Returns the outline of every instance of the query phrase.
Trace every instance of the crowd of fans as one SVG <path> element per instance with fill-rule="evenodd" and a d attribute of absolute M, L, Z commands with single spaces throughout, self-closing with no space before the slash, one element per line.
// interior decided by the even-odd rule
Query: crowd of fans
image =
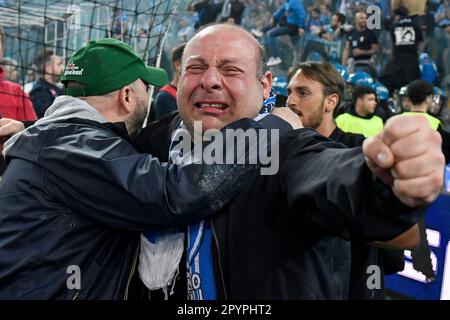
<path fill-rule="evenodd" d="M 236 23 L 254 34 L 266 48 L 269 66 L 276 77 L 278 93 L 285 95 L 285 84 L 289 67 L 303 61 L 327 61 L 336 65 L 343 65 L 346 73 L 351 74 L 360 71 L 368 73 L 373 82 L 380 83 L 389 91 L 386 99 L 393 113 L 402 111 L 400 89 L 415 79 L 421 78 L 432 84 L 439 95 L 441 104 L 439 111 L 444 120 L 448 120 L 446 104 L 450 88 L 450 8 L 448 0 L 390 0 L 294 0 L 270 0 L 266 1 L 246 0 L 219 1 L 208 0 L 204 1 L 184 1 L 175 16 L 173 24 L 166 41 L 165 51 L 168 57 L 175 46 L 190 39 L 201 26 L 213 22 L 223 22 Z M 407 41 L 411 41 L 410 46 L 396 47 L 395 29 L 402 20 L 403 33 L 397 30 L 397 35 Z M 410 39 L 409 27 L 415 28 L 414 39 Z M 406 18 L 411 19 L 411 26 L 405 24 Z M 170 69 L 169 58 L 166 69 Z"/>

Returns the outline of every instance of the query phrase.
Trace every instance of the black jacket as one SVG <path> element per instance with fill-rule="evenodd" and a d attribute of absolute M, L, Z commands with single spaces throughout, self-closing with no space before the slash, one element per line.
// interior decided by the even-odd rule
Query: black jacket
<path fill-rule="evenodd" d="M 404 252 L 400 249 L 381 249 L 364 243 L 356 242 L 351 242 L 351 267 L 349 291 L 349 299 L 363 300 L 380 299 L 385 299 L 384 288 L 384 281 L 383 277 L 380 282 L 383 284 L 380 288 L 368 288 L 367 283 L 366 284 L 368 275 L 367 271 L 369 266 L 375 265 L 379 267 L 383 274 L 392 274 L 403 270 L 404 266 Z M 331 134 L 329 138 L 345 145 L 350 148 L 362 146 L 365 139 L 364 135 L 341 131 L 337 126 Z"/>
<path fill-rule="evenodd" d="M 44 115 L 48 107 L 52 104 L 56 97 L 60 96 L 63 93 L 61 89 L 55 85 L 48 82 L 41 78 L 41 79 L 37 80 L 29 94 L 30 98 L 32 101 L 34 109 L 38 118 L 42 118 Z"/>
<path fill-rule="evenodd" d="M 359 241 L 386 240 L 391 239 L 408 229 L 417 222 L 419 213 L 401 204 L 393 195 L 390 189 L 375 178 L 365 164 L 360 148 L 348 149 L 321 136 L 311 129 L 299 129 L 284 135 L 280 142 L 280 171 L 275 175 L 259 176 L 232 201 L 210 220 L 214 237 L 213 252 L 218 296 L 222 299 L 346 299 L 348 294 L 348 277 L 350 265 L 349 248 L 327 246 L 329 236 L 338 236 Z M 142 131 L 136 144 L 137 150 L 151 152 L 167 160 L 171 131 L 178 126 L 179 116 L 170 115 Z M 333 250 L 341 250 L 345 258 L 338 261 L 334 260 Z"/>
<path fill-rule="evenodd" d="M 0 299 L 118 299 L 127 298 L 127 286 L 132 274 L 135 270 L 140 232 L 166 226 L 187 224 L 204 218 L 220 208 L 242 190 L 258 172 L 258 165 L 191 165 L 179 167 L 162 163 L 150 155 L 139 154 L 127 140 L 126 130 L 123 125 L 103 124 L 94 121 L 72 118 L 45 125 L 36 125 L 27 129 L 17 140 L 7 154 L 8 167 L 0 184 Z M 80 290 L 68 289 L 67 282 L 73 274 L 73 266 L 79 267 L 81 272 L 81 286 Z M 231 128 L 260 128 L 256 122 L 245 119 L 232 124 Z M 218 185 L 215 189 L 201 188 L 203 182 L 213 176 Z"/>

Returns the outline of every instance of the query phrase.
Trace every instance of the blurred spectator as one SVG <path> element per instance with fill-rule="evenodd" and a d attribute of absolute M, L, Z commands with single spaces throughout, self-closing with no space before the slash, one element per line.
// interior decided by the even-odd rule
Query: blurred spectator
<path fill-rule="evenodd" d="M 408 9 L 409 14 L 413 20 L 417 19 L 417 17 L 423 16 L 425 13 L 426 4 L 427 0 L 391 0 L 391 10 L 393 11 L 397 9 L 401 6 L 407 7 L 405 8 Z"/>
<path fill-rule="evenodd" d="M 355 16 L 355 29 L 350 34 L 346 42 L 343 54 L 342 61 L 343 66 L 348 64 L 349 71 L 350 73 L 358 71 L 367 72 L 374 76 L 373 62 L 371 60 L 380 50 L 376 36 L 373 30 L 367 29 L 367 14 L 364 12 L 358 12 Z"/>
<path fill-rule="evenodd" d="M 180 22 L 180 28 L 177 34 L 177 39 L 178 43 L 181 42 L 186 42 L 190 40 L 193 36 L 195 34 L 195 30 L 193 26 L 190 24 L 190 20 L 187 18 L 182 18 Z"/>
<path fill-rule="evenodd" d="M 240 26 L 242 19 L 242 15 L 246 7 L 245 4 L 238 0 L 225 0 L 223 3 L 221 11 L 219 18 L 219 22 L 231 22 L 235 24 L 239 24 Z"/>
<path fill-rule="evenodd" d="M 275 13 L 272 18 L 269 26 L 265 27 L 262 31 L 258 30 L 252 30 L 252 32 L 255 36 L 260 37 L 266 32 L 270 56 L 267 63 L 267 66 L 274 66 L 280 64 L 282 61 L 278 53 L 276 38 L 283 35 L 289 35 L 291 38 L 293 43 L 297 43 L 299 34 L 302 37 L 305 33 L 305 19 L 308 17 L 301 1 L 295 0 L 285 0 L 283 4 Z"/>
<path fill-rule="evenodd" d="M 318 37 L 306 42 L 305 47 L 302 53 L 302 61 L 310 60 L 310 54 L 313 52 L 319 53 L 324 60 L 333 63 L 338 63 L 341 61 L 342 51 L 342 46 L 344 38 L 344 31 L 343 26 L 345 22 L 345 16 L 338 12 L 336 12 L 332 17 L 330 24 L 324 26 L 319 29 Z"/>
<path fill-rule="evenodd" d="M 330 23 L 332 15 L 332 14 L 328 6 L 324 4 L 321 4 L 319 8 L 320 12 L 320 15 L 321 25 L 325 25 Z"/>
<path fill-rule="evenodd" d="M 399 104 L 400 104 L 402 112 L 403 111 L 410 111 L 411 109 L 411 101 L 410 101 L 408 96 L 407 95 L 407 86 L 401 87 L 398 93 Z"/>
<path fill-rule="evenodd" d="M 368 3 L 364 1 L 361 1 L 357 3 L 357 12 L 362 12 L 367 13 Z"/>
<path fill-rule="evenodd" d="M 189 11 L 196 11 L 198 19 L 194 26 L 196 30 L 203 26 L 215 22 L 218 15 L 221 9 L 221 4 L 217 4 L 212 0 L 191 0 L 187 3 L 186 10 Z"/>
<path fill-rule="evenodd" d="M 387 123 L 386 122 L 390 117 L 394 116 L 394 112 L 389 107 L 389 92 L 388 88 L 383 85 L 382 83 L 378 82 L 374 82 L 370 87 L 375 91 L 377 98 L 378 101 L 374 114 L 380 117 L 383 121 L 383 123 Z"/>
<path fill-rule="evenodd" d="M 22 90 L 19 84 L 9 81 L 4 77 L 5 73 L 4 60 L 0 60 L 0 118 L 10 118 L 18 120 L 36 120 L 37 118 L 35 113 L 30 99 L 26 93 Z"/>
<path fill-rule="evenodd" d="M 450 48 L 450 0 L 444 0 L 437 10 L 435 14 L 435 21 L 437 25 L 436 32 L 436 37 L 439 43 L 443 46 L 442 57 L 442 63 L 444 71 L 446 74 L 450 73 L 450 54 L 449 56 Z"/>
<path fill-rule="evenodd" d="M 344 31 L 343 27 L 345 23 L 346 19 L 346 17 L 342 14 L 338 12 L 336 12 L 332 17 L 331 22 L 330 24 L 323 26 L 320 35 L 324 40 L 331 41 L 341 40 L 343 35 L 344 35 Z"/>
<path fill-rule="evenodd" d="M 403 6 L 407 8 L 411 19 L 413 23 L 417 24 L 421 27 L 422 31 L 427 29 L 426 28 L 425 13 L 427 0 L 391 0 L 391 10 L 393 11 L 397 9 L 401 6 Z M 423 36 L 423 42 L 420 47 L 419 51 L 421 52 L 424 50 L 425 46 L 428 42 L 427 37 L 431 36 L 428 32 L 424 38 Z"/>
<path fill-rule="evenodd" d="M 353 90 L 352 97 L 352 105 L 349 110 L 349 111 L 340 115 L 336 119 L 336 123 L 339 128 L 345 132 L 348 132 L 361 134 L 367 137 L 374 136 L 383 131 L 383 122 L 381 118 L 374 114 L 377 104 L 376 92 L 372 89 L 368 87 L 357 87 Z"/>
<path fill-rule="evenodd" d="M 39 78 L 35 83 L 30 93 L 31 99 L 38 118 L 43 117 L 47 109 L 53 102 L 56 97 L 62 94 L 62 90 L 57 85 L 60 81 L 61 74 L 64 68 L 62 60 L 59 56 L 54 54 L 52 50 L 47 49 L 38 54 L 35 62 Z"/>
<path fill-rule="evenodd" d="M 371 4 L 377 5 L 381 10 L 383 19 L 387 19 L 390 18 L 390 13 L 391 13 L 389 0 L 373 0 L 373 3 Z"/>
<path fill-rule="evenodd" d="M 115 6 L 111 33 L 111 37 L 114 38 L 127 42 L 128 34 L 128 17 L 126 14 L 122 13 L 120 8 Z"/>
<path fill-rule="evenodd" d="M 269 25 L 272 16 L 272 12 L 270 10 L 267 3 L 257 2 L 253 6 L 249 7 L 248 12 L 248 18 L 244 17 L 243 21 L 243 25 L 249 30 L 257 31 L 258 37 L 262 36 L 262 32 L 259 30 L 263 30 L 265 26 Z"/>
<path fill-rule="evenodd" d="M 18 64 L 16 60 L 13 59 L 8 57 L 4 57 L 2 60 L 2 64 L 4 73 L 3 79 L 13 82 L 18 82 L 18 78 L 17 67 Z"/>
<path fill-rule="evenodd" d="M 439 132 L 442 138 L 442 150 L 446 160 L 446 164 L 450 162 L 450 133 L 445 128 L 441 120 L 438 118 L 428 113 L 433 104 L 434 92 L 433 85 L 423 80 L 419 79 L 409 84 L 407 90 L 407 95 L 411 103 L 410 110 L 411 111 L 402 113 L 406 115 L 411 114 L 415 114 L 419 113 L 423 115 L 428 121 L 433 130 Z"/>
<path fill-rule="evenodd" d="M 353 24 L 353 19 L 357 10 L 355 1 L 351 0 L 342 0 L 340 5 L 339 8 L 339 12 L 346 16 L 348 23 Z"/>
<path fill-rule="evenodd" d="M 395 90 L 399 89 L 412 81 L 420 78 L 420 73 L 418 61 L 418 55 L 417 51 L 419 42 L 422 41 L 422 33 L 420 29 L 420 26 L 413 22 L 409 16 L 408 10 L 405 7 L 401 6 L 394 10 L 394 20 L 390 28 L 391 36 L 393 44 L 393 48 L 392 59 L 386 66 L 379 80 L 389 89 L 390 94 Z"/>
<path fill-rule="evenodd" d="M 37 79 L 36 71 L 36 67 L 33 63 L 27 70 L 26 78 L 24 82 L 24 91 L 29 94 L 33 87 Z"/>
<path fill-rule="evenodd" d="M 438 76 L 438 71 L 437 67 L 435 63 L 429 56 L 427 53 L 421 53 L 419 59 L 419 67 L 421 74 L 421 79 L 428 82 L 432 84 L 433 83 L 435 82 Z"/>
<path fill-rule="evenodd" d="M 179 70 L 184 49 L 186 44 L 184 43 L 177 47 L 172 50 L 172 57 L 171 59 L 172 63 L 173 77 L 172 81 L 168 84 L 160 88 L 154 99 L 153 104 L 150 110 L 150 115 L 149 122 L 152 122 L 158 120 L 171 113 L 177 110 L 176 94 L 177 90 L 177 86 L 179 78 Z"/>
<path fill-rule="evenodd" d="M 316 36 L 319 34 L 322 27 L 324 25 L 322 19 L 321 20 L 320 9 L 316 7 L 311 10 L 311 14 L 308 17 L 305 24 L 305 31 L 311 35 Z"/>
<path fill-rule="evenodd" d="M 138 32 L 136 34 L 135 41 L 135 49 L 138 54 L 138 55 L 142 57 L 148 50 L 149 44 L 149 37 L 148 32 L 144 28 L 140 28 Z"/>
<path fill-rule="evenodd" d="M 3 60 L 0 60 L 0 118 L 9 118 L 19 120 L 36 120 L 37 118 L 30 99 L 26 93 L 21 88 L 19 84 L 4 79 L 5 71 L 3 63 Z M 3 156 L 1 153 L 3 146 L 2 141 L 0 141 L 0 174 L 1 176 L 5 168 Z"/>

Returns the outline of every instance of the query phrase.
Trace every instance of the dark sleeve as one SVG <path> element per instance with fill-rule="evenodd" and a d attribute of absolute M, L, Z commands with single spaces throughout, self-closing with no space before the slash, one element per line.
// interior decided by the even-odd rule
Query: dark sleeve
<path fill-rule="evenodd" d="M 153 108 L 153 113 L 155 121 L 160 119 L 166 115 L 171 113 L 177 110 L 176 98 L 174 97 L 169 93 L 164 91 L 160 91 L 156 96 L 154 101 Z"/>
<path fill-rule="evenodd" d="M 271 114 L 269 114 L 258 122 L 264 129 L 275 130 L 279 130 L 279 135 L 280 137 L 287 133 L 292 131 L 293 129 L 291 125 L 287 122 L 279 117 Z"/>
<path fill-rule="evenodd" d="M 132 143 L 133 145 L 139 153 L 149 153 L 158 158 L 162 161 L 167 162 L 168 160 L 168 152 L 172 129 L 176 128 L 181 120 L 176 112 L 171 114 L 163 117 L 163 118 L 148 125 L 140 131 L 138 135 L 133 139 Z"/>
<path fill-rule="evenodd" d="M 341 143 L 350 148 L 357 147 L 362 145 L 365 139 L 364 135 L 347 132 L 344 132 L 338 128 L 336 128 L 329 137 L 332 140 Z"/>
<path fill-rule="evenodd" d="M 24 120 L 20 122 L 24 123 L 23 124 L 25 128 L 27 128 L 35 124 L 36 122 L 37 121 Z"/>
<path fill-rule="evenodd" d="M 45 90 L 40 88 L 33 90 L 30 93 L 30 98 L 32 101 L 34 109 L 38 118 L 40 118 L 44 116 L 46 110 L 53 102 L 55 98 L 49 93 Z"/>
<path fill-rule="evenodd" d="M 205 164 L 176 165 L 162 163 L 151 155 L 139 154 L 129 143 L 105 130 L 93 130 L 86 128 L 80 136 L 74 137 L 57 130 L 50 129 L 40 132 L 46 134 L 46 142 L 38 156 L 38 165 L 47 170 L 45 187 L 49 193 L 74 210 L 113 227 L 138 231 L 151 230 L 158 227 L 184 225 L 203 219 L 221 208 L 243 189 L 259 172 L 259 165 Z M 255 121 L 243 119 L 226 127 L 226 129 L 236 129 L 261 128 Z M 244 154 L 248 156 L 252 146 L 238 153 L 234 159 Z M 16 144 L 28 134 L 34 133 L 32 129 L 20 137 Z"/>
<path fill-rule="evenodd" d="M 287 197 L 292 219 L 296 221 L 304 216 L 326 230 L 329 234 L 363 242 L 367 242 L 375 240 L 389 240 L 404 232 L 417 222 L 421 213 L 404 205 L 395 197 L 390 188 L 374 177 L 365 163 L 364 156 L 360 147 L 348 149 L 340 149 L 341 145 L 326 139 L 311 131 L 301 129 L 288 134 L 281 140 L 280 150 L 285 150 L 290 145 L 290 151 L 280 155 L 280 179 Z"/>

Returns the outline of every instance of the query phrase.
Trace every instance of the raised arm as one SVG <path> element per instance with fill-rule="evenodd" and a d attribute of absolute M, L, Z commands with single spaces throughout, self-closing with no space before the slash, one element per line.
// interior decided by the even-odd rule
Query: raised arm
<path fill-rule="evenodd" d="M 413 226 L 418 220 L 422 212 L 419 207 L 428 204 L 436 198 L 443 182 L 443 159 L 439 139 L 426 124 L 426 120 L 405 121 L 395 117 L 388 122 L 382 135 L 366 141 L 363 154 L 360 148 L 346 149 L 337 149 L 339 145 L 320 137 L 313 132 L 304 130 L 296 138 L 292 132 L 286 138 L 294 149 L 284 158 L 280 159 L 281 173 L 293 220 L 298 215 L 305 215 L 331 234 L 367 242 L 375 240 L 387 241 L 393 239 Z"/>

